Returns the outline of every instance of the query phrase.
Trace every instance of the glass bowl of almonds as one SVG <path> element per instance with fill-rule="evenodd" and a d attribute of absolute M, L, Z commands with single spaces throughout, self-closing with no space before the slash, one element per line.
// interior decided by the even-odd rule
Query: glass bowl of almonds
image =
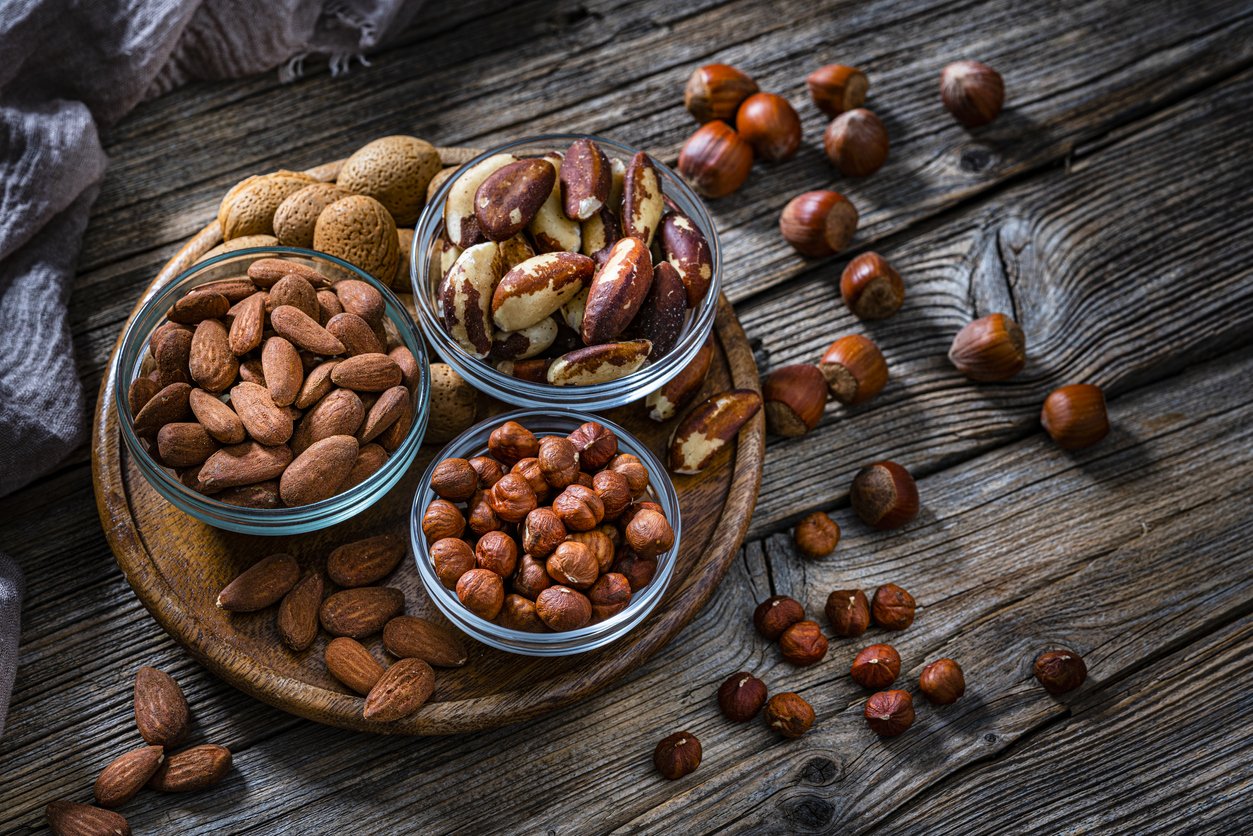
<path fill-rule="evenodd" d="M 606 409 L 639 400 L 671 380 L 695 357 L 711 332 L 720 296 L 721 258 L 716 228 L 699 196 L 674 172 L 642 151 L 606 138 L 581 134 L 556 134 L 521 139 L 485 151 L 446 178 L 423 211 L 412 239 L 411 276 L 419 323 L 436 353 L 477 388 L 516 406 L 543 404 L 589 410 Z"/>
<path fill-rule="evenodd" d="M 573 655 L 601 647 L 627 634 L 653 611 L 666 591 L 674 571 L 680 546 L 681 525 L 678 495 L 655 454 L 623 428 L 596 416 L 572 411 L 518 410 L 489 418 L 464 432 L 432 459 L 415 496 L 409 529 L 420 579 L 434 605 L 465 634 L 494 648 L 534 657 Z"/>
<path fill-rule="evenodd" d="M 121 434 L 137 468 L 158 493 L 177 508 L 212 526 L 252 534 L 275 535 L 315 531 L 352 517 L 382 497 L 409 468 L 421 444 L 429 416 L 430 370 L 423 341 L 403 304 L 381 283 L 345 261 L 309 250 L 274 247 L 232 251 L 197 263 L 143 300 L 122 338 L 115 391 Z"/>

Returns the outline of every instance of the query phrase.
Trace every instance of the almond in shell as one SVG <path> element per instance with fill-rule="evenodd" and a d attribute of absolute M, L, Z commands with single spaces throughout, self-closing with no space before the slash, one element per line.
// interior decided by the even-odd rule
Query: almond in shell
<path fill-rule="evenodd" d="M 350 192 L 332 183 L 318 183 L 308 184 L 285 198 L 275 211 L 273 219 L 274 234 L 282 246 L 311 248 L 317 217 L 326 206 L 341 198 L 349 196 Z"/>
<path fill-rule="evenodd" d="M 339 681 L 352 690 L 364 696 L 368 694 L 384 673 L 384 668 L 369 652 L 364 646 L 354 639 L 347 637 L 339 637 L 331 640 L 325 649 L 324 658 L 328 671 Z"/>
<path fill-rule="evenodd" d="M 356 439 L 349 435 L 336 435 L 315 442 L 293 460 L 283 472 L 279 480 L 280 496 L 288 507 L 308 504 L 328 498 L 336 493 L 355 463 L 359 448 Z"/>
<path fill-rule="evenodd" d="M 299 565 L 292 556 L 285 554 L 275 554 L 262 559 L 239 575 L 222 589 L 217 598 L 216 607 L 231 612 L 251 612 L 266 608 L 280 601 L 292 588 L 300 577 Z"/>
<path fill-rule="evenodd" d="M 441 169 L 439 153 L 430 143 L 412 136 L 396 135 L 376 139 L 356 151 L 343 163 L 337 176 L 337 184 L 346 191 L 370 196 L 378 200 L 395 218 L 397 224 L 410 225 L 416 223 L 425 199 L 426 191 L 431 180 Z"/>
<path fill-rule="evenodd" d="M 215 785 L 223 779 L 231 767 L 232 755 L 226 747 L 212 744 L 202 744 L 167 756 L 148 782 L 148 787 L 160 792 L 185 792 L 202 790 Z"/>
<path fill-rule="evenodd" d="M 221 227 L 224 241 L 228 242 L 239 237 L 255 235 L 273 235 L 273 217 L 278 207 L 287 197 L 315 181 L 309 175 L 290 171 L 279 171 L 271 174 L 250 176 L 233 187 L 223 198 L 218 210 L 218 220 Z"/>
<path fill-rule="evenodd" d="M 353 587 L 334 593 L 323 602 L 319 612 L 320 623 L 332 635 L 360 639 L 374 634 L 382 630 L 386 623 L 401 612 L 404 606 L 404 594 L 399 590 L 391 587 Z"/>
<path fill-rule="evenodd" d="M 352 195 L 333 202 L 322 211 L 315 225 L 313 249 L 341 258 L 381 281 L 387 282 L 395 275 L 400 256 L 395 220 L 379 201 L 365 195 Z"/>
<path fill-rule="evenodd" d="M 363 713 L 364 719 L 379 722 L 393 722 L 413 714 L 428 700 L 434 689 L 434 672 L 428 662 L 415 658 L 406 658 L 400 660 L 387 669 L 366 697 Z"/>
<path fill-rule="evenodd" d="M 137 671 L 134 692 L 134 711 L 137 726 L 143 739 L 152 746 L 173 746 L 181 742 L 186 736 L 189 719 L 188 705 L 182 691 L 171 676 L 155 668 L 144 666 Z"/>

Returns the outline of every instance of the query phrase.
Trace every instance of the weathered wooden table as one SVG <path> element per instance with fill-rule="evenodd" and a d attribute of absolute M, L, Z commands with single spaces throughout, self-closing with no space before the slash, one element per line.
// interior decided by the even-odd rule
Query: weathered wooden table
<path fill-rule="evenodd" d="M 682 84 L 694 65 L 714 60 L 736 64 L 800 107 L 807 143 L 794 161 L 757 169 L 743 191 L 713 204 L 728 259 L 727 288 L 766 369 L 815 358 L 836 334 L 867 331 L 883 346 L 894 376 L 885 393 L 865 409 L 830 408 L 817 432 L 769 445 L 760 501 L 742 557 L 708 607 L 663 654 L 601 696 L 532 724 L 452 739 L 377 738 L 320 726 L 261 705 L 210 676 L 156 627 L 117 571 L 98 524 L 86 450 L 3 504 L 0 539 L 29 575 L 15 703 L 0 748 L 0 832 L 39 827 L 44 803 L 60 795 L 86 801 L 98 769 L 137 740 L 129 710 L 134 669 L 145 662 L 173 672 L 190 695 L 199 737 L 227 744 L 237 769 L 217 790 L 181 798 L 143 794 L 125 809 L 137 833 L 741 831 L 748 832 L 1249 832 L 1253 819 L 1253 6 L 1239 0 L 1044 2 L 714 2 L 520 3 L 507 10 L 482 0 L 463 0 L 342 80 L 322 73 L 282 88 L 272 76 L 189 88 L 144 106 L 105 137 L 112 163 L 89 229 L 70 309 L 82 380 L 93 399 L 107 354 L 139 290 L 241 176 L 274 167 L 301 168 L 344 155 L 374 136 L 406 131 L 445 145 L 477 145 L 550 130 L 598 131 L 673 157 L 693 125 L 681 105 Z M 916 625 L 896 638 L 910 682 L 929 658 L 958 658 L 969 682 L 966 698 L 943 711 L 921 705 L 915 728 L 893 741 L 875 739 L 860 718 L 864 694 L 845 675 L 857 645 L 838 640 L 823 665 L 793 670 L 750 627 L 751 606 L 773 591 L 795 595 L 817 614 L 830 588 L 902 582 L 921 603 Z M 834 184 L 863 210 L 858 248 L 874 247 L 899 266 L 909 289 L 904 310 L 882 324 L 857 323 L 840 304 L 834 281 L 845 260 L 804 262 L 777 235 L 777 214 L 792 194 Z M 887 167 L 865 182 L 839 180 L 820 153 L 821 117 L 804 96 L 804 74 L 831 60 L 862 66 L 894 143 Z M 971 386 L 944 359 L 951 336 L 972 316 L 1010 310 L 1026 329 L 1033 360 L 1007 385 Z M 758 722 L 733 727 L 716 713 L 713 690 L 725 675 L 743 668 L 811 700 L 820 720 L 805 739 L 784 742 Z M 903 532 L 872 534 L 849 514 L 846 489 L 857 467 L 879 457 L 899 460 L 918 476 L 924 512 Z M 1116 431 L 1098 448 L 1063 454 L 1038 430 L 1038 405 L 1053 386 L 1082 380 L 1105 386 Z M 1008 109 L 993 126 L 970 135 L 942 111 L 936 90 L 940 66 L 963 56 L 991 62 L 1007 79 Z M 1055 643 L 1083 652 L 1092 674 L 1083 689 L 1055 700 L 1029 677 L 1032 656 Z M 812 508 L 830 509 L 846 535 L 833 557 L 805 563 L 792 550 L 787 526 Z M 672 784 L 651 769 L 654 742 L 680 728 L 702 738 L 705 761 L 695 774 Z"/>

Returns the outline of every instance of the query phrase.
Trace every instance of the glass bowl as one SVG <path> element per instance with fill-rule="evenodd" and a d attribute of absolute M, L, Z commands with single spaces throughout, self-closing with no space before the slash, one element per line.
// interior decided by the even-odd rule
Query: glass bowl
<path fill-rule="evenodd" d="M 439 238 L 444 228 L 443 215 L 445 199 L 454 182 L 466 169 L 495 154 L 510 153 L 520 156 L 538 156 L 551 151 L 563 151 L 575 140 L 590 139 L 596 142 L 608 156 L 627 162 L 639 149 L 602 137 L 584 134 L 551 134 L 520 139 L 489 149 L 468 162 L 443 184 L 420 216 L 414 235 L 410 263 L 414 302 L 423 333 L 437 354 L 471 384 L 498 399 L 517 406 L 532 406 L 538 403 L 587 410 L 601 410 L 636 402 L 674 378 L 695 356 L 711 332 L 719 300 L 722 270 L 720 248 L 715 226 L 700 198 L 676 173 L 650 156 L 661 180 L 663 192 L 697 225 L 709 244 L 713 271 L 709 290 L 699 306 L 688 313 L 682 333 L 670 353 L 617 380 L 592 385 L 560 386 L 523 380 L 497 370 L 489 362 L 469 355 L 441 326 L 435 296 L 439 280 Z"/>
<path fill-rule="evenodd" d="M 578 654 L 602 647 L 624 636 L 649 615 L 664 595 L 675 569 L 681 541 L 681 523 L 678 495 L 662 464 L 652 452 L 625 429 L 598 416 L 565 410 L 518 410 L 492 417 L 468 429 L 451 442 L 433 458 L 423 477 L 414 499 L 410 525 L 410 537 L 419 575 L 429 597 L 442 614 L 467 635 L 494 648 L 528 656 L 564 656 Z M 437 497 L 429 487 L 435 466 L 448 457 L 470 458 L 487 454 L 487 442 L 492 429 L 511 419 L 521 424 L 539 436 L 568 434 L 587 421 L 597 421 L 617 435 L 619 451 L 637 456 L 652 476 L 648 499 L 660 505 L 674 532 L 674 543 L 668 551 L 658 556 L 656 573 L 650 583 L 633 596 L 625 610 L 603 621 L 570 631 L 545 633 L 534 633 L 508 629 L 478 616 L 462 605 L 454 590 L 445 587 L 435 572 L 421 524 L 429 503 Z"/>
<path fill-rule="evenodd" d="M 430 374 L 425 344 L 405 307 L 385 285 L 342 259 L 308 250 L 284 246 L 234 250 L 193 265 L 164 287 L 153 289 L 125 331 L 116 371 L 115 401 L 122 437 L 140 472 L 160 495 L 180 510 L 211 526 L 248 534 L 281 535 L 313 531 L 344 521 L 372 505 L 392 488 L 408 469 L 420 447 L 429 418 Z M 327 499 L 301 506 L 271 509 L 242 507 L 222 502 L 186 486 L 150 454 L 135 433 L 127 395 L 131 382 L 141 374 L 150 334 L 165 321 L 170 306 L 192 288 L 208 282 L 244 274 L 250 262 L 267 257 L 295 258 L 311 265 L 331 278 L 358 279 L 376 288 L 383 295 L 386 316 L 390 319 L 403 343 L 413 354 L 419 369 L 419 380 L 414 390 L 414 420 L 408 435 L 378 471 L 356 486 Z"/>

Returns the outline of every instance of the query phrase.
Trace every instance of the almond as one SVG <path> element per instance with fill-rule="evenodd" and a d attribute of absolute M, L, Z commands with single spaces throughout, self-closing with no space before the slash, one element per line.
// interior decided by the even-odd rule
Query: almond
<path fill-rule="evenodd" d="M 238 361 L 231 349 L 226 327 L 217 319 L 206 319 L 197 324 L 191 343 L 188 364 L 192 378 L 203 388 L 211 392 L 221 392 L 233 383 L 238 374 Z"/>
<path fill-rule="evenodd" d="M 759 393 L 746 389 L 737 389 L 712 396 L 692 410 L 676 427 L 670 441 L 668 463 L 673 472 L 681 474 L 693 474 L 705 469 L 728 443 L 735 438 L 739 431 L 761 408 L 762 400 Z"/>
<path fill-rule="evenodd" d="M 360 587 L 340 591 L 327 598 L 322 604 L 319 615 L 323 628 L 333 635 L 359 639 L 381 631 L 387 622 L 400 613 L 404 606 L 404 595 L 400 590 L 388 587 Z"/>
<path fill-rule="evenodd" d="M 445 326 L 450 336 L 471 356 L 482 358 L 490 351 L 493 325 L 491 311 L 495 289 L 504 271 L 504 261 L 496 242 L 484 242 L 467 248 L 456 260 L 440 287 L 439 302 Z"/>
<path fill-rule="evenodd" d="M 275 332 L 289 340 L 298 347 L 322 356 L 332 356 L 344 353 L 345 348 L 341 342 L 328 332 L 315 320 L 297 308 L 290 306 L 279 306 L 271 311 L 270 320 Z"/>
<path fill-rule="evenodd" d="M 385 307 L 382 295 L 375 287 L 364 281 L 353 279 L 338 281 L 333 288 L 346 313 L 356 314 L 372 326 L 378 326 L 384 319 Z"/>
<path fill-rule="evenodd" d="M 333 317 L 344 312 L 343 306 L 334 292 L 326 289 L 322 289 L 317 292 L 317 296 L 319 307 L 319 314 L 317 321 L 325 327 Z"/>
<path fill-rule="evenodd" d="M 360 446 L 357 459 L 341 487 L 341 492 L 359 484 L 381 468 L 389 458 L 387 451 L 379 444 L 371 443 Z"/>
<path fill-rule="evenodd" d="M 267 388 L 254 383 L 240 382 L 231 389 L 231 404 L 250 436 L 259 443 L 269 446 L 282 444 L 291 438 L 293 427 L 291 418 L 275 404 Z"/>
<path fill-rule="evenodd" d="M 350 356 L 371 353 L 382 353 L 384 348 L 377 338 L 369 323 L 356 314 L 345 312 L 333 316 L 326 322 L 325 329 L 342 343 Z"/>
<path fill-rule="evenodd" d="M 300 391 L 293 405 L 300 409 L 306 409 L 321 400 L 332 388 L 331 372 L 339 360 L 332 360 L 318 364 L 306 375 Z"/>
<path fill-rule="evenodd" d="M 236 306 L 228 337 L 229 348 L 237 356 L 245 355 L 259 346 L 263 336 L 268 295 L 262 290 L 250 296 Z"/>
<path fill-rule="evenodd" d="M 276 624 L 280 636 L 285 644 L 291 649 L 298 652 L 306 649 L 313 643 L 318 631 L 318 611 L 321 604 L 324 587 L 324 583 L 321 573 L 315 571 L 302 579 L 284 596 L 280 604 Z"/>
<path fill-rule="evenodd" d="M 620 378 L 639 369 L 647 359 L 652 347 L 648 340 L 631 341 L 601 344 L 575 350 L 555 359 L 549 367 L 547 373 L 547 382 L 556 385 L 589 385 Z"/>
<path fill-rule="evenodd" d="M 293 404 L 303 384 L 303 368 L 300 356 L 293 344 L 283 337 L 274 336 L 266 340 L 262 350 L 262 370 L 271 399 L 276 406 L 284 407 Z"/>
<path fill-rule="evenodd" d="M 315 442 L 293 460 L 280 477 L 280 496 L 288 507 L 308 504 L 326 499 L 336 493 L 355 463 L 359 448 L 356 439 L 349 435 L 336 435 Z"/>
<path fill-rule="evenodd" d="M 413 411 L 410 400 L 406 399 L 403 403 L 399 416 L 377 437 L 376 441 L 387 453 L 394 453 L 406 439 L 413 424 Z"/>
<path fill-rule="evenodd" d="M 645 402 L 648 409 L 648 417 L 655 422 L 664 422 L 677 415 L 680 410 L 693 400 L 703 386 L 711 366 L 714 354 L 712 335 L 699 350 L 692 360 L 673 378 L 662 386 L 648 395 Z"/>
<path fill-rule="evenodd" d="M 302 277 L 314 287 L 321 287 L 328 284 L 328 280 L 313 267 L 303 263 L 282 258 L 263 258 L 250 263 L 247 272 L 248 276 L 261 288 L 271 288 L 286 276 L 295 275 Z"/>
<path fill-rule="evenodd" d="M 298 456 L 318 441 L 338 435 L 354 435 L 360 427 L 365 416 L 365 411 L 361 398 L 353 391 L 346 389 L 334 389 L 310 409 L 301 421 L 293 436 L 292 449 Z"/>
<path fill-rule="evenodd" d="M 515 331 L 532 326 L 547 318 L 581 291 L 592 278 L 595 267 L 592 259 L 577 253 L 556 252 L 536 256 L 521 263 L 507 272 L 495 287 L 491 302 L 492 319 L 496 327 L 504 331 Z"/>
<path fill-rule="evenodd" d="M 172 307 L 167 315 L 172 322 L 188 325 L 194 325 L 206 319 L 217 319 L 225 315 L 230 308 L 231 304 L 227 297 L 219 293 L 191 293 L 178 300 Z"/>
<path fill-rule="evenodd" d="M 214 494 L 214 498 L 218 501 L 237 506 L 255 508 L 275 508 L 282 507 L 277 480 L 272 479 L 264 482 L 226 489 Z"/>
<path fill-rule="evenodd" d="M 263 387 L 265 386 L 264 376 L 262 370 L 260 358 L 251 358 L 240 363 L 240 379 L 245 382 L 255 383 Z"/>
<path fill-rule="evenodd" d="M 363 713 L 364 719 L 380 722 L 391 722 L 399 720 L 417 711 L 430 697 L 434 689 L 434 672 L 429 664 L 420 659 L 406 658 L 397 662 L 387 669 L 366 697 Z"/>
<path fill-rule="evenodd" d="M 268 312 L 272 312 L 274 308 L 286 305 L 294 307 L 316 321 L 320 312 L 320 306 L 317 300 L 316 291 L 312 283 L 302 276 L 294 274 L 285 275 L 269 289 L 266 306 Z"/>
<path fill-rule="evenodd" d="M 664 261 L 654 267 L 652 287 L 638 314 L 628 330 L 631 335 L 649 340 L 652 344 L 650 359 L 656 360 L 670 352 L 679 340 L 685 321 L 687 305 L 686 290 L 678 273 L 670 263 Z"/>
<path fill-rule="evenodd" d="M 488 240 L 504 241 L 520 233 L 534 218 L 557 182 L 557 171 L 551 163 L 541 158 L 527 158 L 506 164 L 492 172 L 478 187 L 474 200 L 474 211 L 479 228 Z"/>
<path fill-rule="evenodd" d="M 610 161 L 595 142 L 582 138 L 572 143 L 564 156 L 560 172 L 563 207 L 566 216 L 572 219 L 587 220 L 608 201 L 612 182 Z"/>
<path fill-rule="evenodd" d="M 218 608 L 232 612 L 253 612 L 275 604 L 289 592 L 299 579 L 300 570 L 295 558 L 286 554 L 275 554 L 264 558 L 242 573 L 221 590 L 215 603 Z"/>
<path fill-rule="evenodd" d="M 192 747 L 177 753 L 168 755 L 148 782 L 148 787 L 161 792 L 181 792 L 202 790 L 219 783 L 229 770 L 232 762 L 232 755 L 226 747 L 210 744 L 205 744 Z"/>
<path fill-rule="evenodd" d="M 146 377 L 139 377 L 132 381 L 128 389 L 128 405 L 132 416 L 138 415 L 141 409 L 154 397 L 161 387 L 154 381 Z"/>
<path fill-rule="evenodd" d="M 157 435 L 157 450 L 162 463 L 171 468 L 186 468 L 201 464 L 214 452 L 218 449 L 218 445 L 210 436 L 203 426 L 195 422 L 173 422 L 162 426 Z"/>
<path fill-rule="evenodd" d="M 394 655 L 401 658 L 418 658 L 436 667 L 458 667 L 464 665 L 468 658 L 464 645 L 456 633 L 450 629 L 419 617 L 400 615 L 388 622 L 384 628 L 383 641 L 385 648 Z"/>
<path fill-rule="evenodd" d="M 412 391 L 421 377 L 420 369 L 415 357 L 408 347 L 401 345 L 390 350 L 388 354 L 402 371 L 402 383 Z"/>
<path fill-rule="evenodd" d="M 134 797 L 144 786 L 162 763 L 164 750 L 162 746 L 146 746 L 126 753 L 113 760 L 99 775 L 94 786 L 94 795 L 97 803 L 104 807 L 113 808 L 121 806 Z"/>
<path fill-rule="evenodd" d="M 190 418 L 189 397 L 192 386 L 186 383 L 173 383 L 159 390 L 140 410 L 134 419 L 134 432 L 141 437 L 155 435 L 165 424 Z"/>
<path fill-rule="evenodd" d="M 689 307 L 696 308 L 708 292 L 712 279 L 712 257 L 707 240 L 692 220 L 678 210 L 673 210 L 662 218 L 660 232 L 662 249 L 667 260 L 678 272 L 686 288 Z"/>
<path fill-rule="evenodd" d="M 400 367 L 388 355 L 380 353 L 360 354 L 343 360 L 331 370 L 331 379 L 338 386 L 356 391 L 381 392 L 401 383 L 402 377 Z"/>
<path fill-rule="evenodd" d="M 331 552 L 327 562 L 327 573 L 334 582 L 340 586 L 349 588 L 367 586 L 378 582 L 393 571 L 407 551 L 406 542 L 394 534 L 384 534 L 341 545 Z"/>
<path fill-rule="evenodd" d="M 201 389 L 193 389 L 189 394 L 189 406 L 194 416 L 207 433 L 218 442 L 229 445 L 241 443 L 245 438 L 245 430 L 242 422 L 232 409 L 217 397 Z"/>
<path fill-rule="evenodd" d="M 134 711 L 137 726 L 144 740 L 152 746 L 175 746 L 186 737 L 189 718 L 187 702 L 179 686 L 167 673 L 145 665 L 137 671 L 134 692 Z"/>
<path fill-rule="evenodd" d="M 562 156 L 555 152 L 544 155 L 544 159 L 552 165 L 557 176 L 557 180 L 545 201 L 540 207 L 528 228 L 538 252 L 579 252 L 581 245 L 581 230 L 579 221 L 567 217 L 562 209 L 561 186 L 559 178 L 562 161 Z"/>
<path fill-rule="evenodd" d="M 364 646 L 352 638 L 338 637 L 330 641 L 326 647 L 324 657 L 328 671 L 338 680 L 352 690 L 364 696 L 368 694 L 384 673 L 384 668 L 369 652 Z"/>
<path fill-rule="evenodd" d="M 191 289 L 188 293 L 218 293 L 226 297 L 229 302 L 234 305 L 256 293 L 258 289 L 257 285 L 247 276 L 241 276 L 207 282 Z"/>
<path fill-rule="evenodd" d="M 398 385 L 384 391 L 370 408 L 357 434 L 358 441 L 362 444 L 372 441 L 395 423 L 410 406 L 410 392 L 404 385 Z"/>
<path fill-rule="evenodd" d="M 445 230 L 449 241 L 465 250 L 485 240 L 475 215 L 475 197 L 480 186 L 493 172 L 517 160 L 515 156 L 508 154 L 498 154 L 481 161 L 460 174 L 453 182 L 445 198 L 444 209 Z"/>
<path fill-rule="evenodd" d="M 612 247 L 605 262 L 592 279 L 581 327 L 582 340 L 589 346 L 612 341 L 620 335 L 633 320 L 647 298 L 653 279 L 651 255 L 643 242 L 635 238 L 622 238 Z"/>
<path fill-rule="evenodd" d="M 54 836 L 130 836 L 132 831 L 126 819 L 118 813 L 92 806 L 63 800 L 56 800 L 48 804 L 45 810 L 45 814 L 48 825 Z"/>
<path fill-rule="evenodd" d="M 207 492 L 242 486 L 254 485 L 278 477 L 291 462 L 293 457 L 291 449 L 285 445 L 265 446 L 255 442 L 247 442 L 218 450 L 205 461 L 199 472 L 199 480 Z"/>
<path fill-rule="evenodd" d="M 191 382 L 190 362 L 193 338 L 193 332 L 185 327 L 178 326 L 170 329 L 161 329 L 154 333 L 151 344 L 156 365 L 157 375 L 156 383 L 161 387 L 177 382 L 187 383 Z"/>
<path fill-rule="evenodd" d="M 639 152 L 633 156 L 624 173 L 624 187 L 621 222 L 623 235 L 637 237 L 647 246 L 651 246 L 665 207 L 658 172 L 647 154 Z"/>

